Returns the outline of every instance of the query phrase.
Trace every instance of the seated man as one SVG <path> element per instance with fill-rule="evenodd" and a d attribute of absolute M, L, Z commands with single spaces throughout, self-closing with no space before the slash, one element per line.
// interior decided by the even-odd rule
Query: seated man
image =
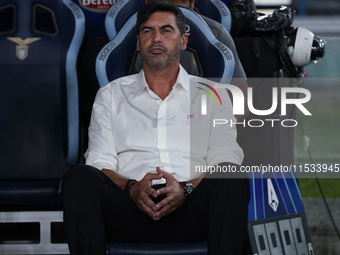
<path fill-rule="evenodd" d="M 99 90 L 93 108 L 89 130 L 89 147 L 85 154 L 86 164 L 69 170 L 63 178 L 64 210 L 65 231 L 71 254 L 86 254 L 105 255 L 107 242 L 115 241 L 138 242 L 187 242 L 208 240 L 208 254 L 241 254 L 247 235 L 249 184 L 247 178 L 221 178 L 217 175 L 191 171 L 193 164 L 204 167 L 217 165 L 237 169 L 242 162 L 243 153 L 236 141 L 236 129 L 230 125 L 212 126 L 209 120 L 224 118 L 236 120 L 232 114 L 230 98 L 224 88 L 219 93 L 222 103 L 218 107 L 210 100 L 207 116 L 200 115 L 201 103 L 200 90 L 195 87 L 199 84 L 210 82 L 205 79 L 191 76 L 180 66 L 180 51 L 186 48 L 188 38 L 185 32 L 185 18 L 177 6 L 166 0 L 155 0 L 140 9 L 137 19 L 137 47 L 141 54 L 143 62 L 143 68 L 139 73 L 114 80 Z"/>

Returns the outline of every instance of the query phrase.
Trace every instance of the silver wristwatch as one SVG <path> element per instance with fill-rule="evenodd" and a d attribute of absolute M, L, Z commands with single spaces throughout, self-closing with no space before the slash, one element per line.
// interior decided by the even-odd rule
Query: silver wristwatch
<path fill-rule="evenodd" d="M 185 196 L 188 197 L 194 189 L 194 185 L 192 183 L 188 182 L 180 182 L 180 183 L 183 187 Z"/>

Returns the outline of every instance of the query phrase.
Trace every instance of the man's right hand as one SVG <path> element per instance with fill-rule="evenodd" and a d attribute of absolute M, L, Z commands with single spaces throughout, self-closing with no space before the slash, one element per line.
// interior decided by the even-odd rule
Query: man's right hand
<path fill-rule="evenodd" d="M 135 183 L 133 187 L 132 191 L 130 195 L 133 200 L 139 208 L 153 219 L 155 220 L 157 219 L 156 214 L 157 209 L 155 205 L 155 204 L 150 197 L 150 196 L 157 197 L 157 194 L 155 190 L 151 187 L 153 179 L 154 180 L 158 180 L 162 178 L 163 178 L 163 174 L 155 173 L 149 173 L 145 175 L 143 179 Z"/>

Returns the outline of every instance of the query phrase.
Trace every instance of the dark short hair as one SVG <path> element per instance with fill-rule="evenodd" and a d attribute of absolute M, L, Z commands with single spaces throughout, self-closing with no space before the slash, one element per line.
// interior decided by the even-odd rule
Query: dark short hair
<path fill-rule="evenodd" d="M 174 14 L 176 19 L 176 23 L 181 35 L 183 35 L 186 31 L 186 20 L 182 12 L 178 7 L 178 6 L 172 3 L 171 1 L 167 0 L 153 0 L 151 1 L 150 1 L 142 7 L 140 9 L 138 12 L 137 16 L 137 20 L 136 24 L 137 34 L 139 34 L 141 27 L 141 25 L 147 21 L 153 13 L 158 12 L 169 12 Z"/>

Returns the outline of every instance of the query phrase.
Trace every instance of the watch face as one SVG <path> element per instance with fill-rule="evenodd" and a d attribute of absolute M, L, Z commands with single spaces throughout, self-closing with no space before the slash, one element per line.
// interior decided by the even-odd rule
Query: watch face
<path fill-rule="evenodd" d="M 194 189 L 194 188 L 193 184 L 189 183 L 187 183 L 186 186 L 186 190 L 187 194 L 190 194 Z"/>

